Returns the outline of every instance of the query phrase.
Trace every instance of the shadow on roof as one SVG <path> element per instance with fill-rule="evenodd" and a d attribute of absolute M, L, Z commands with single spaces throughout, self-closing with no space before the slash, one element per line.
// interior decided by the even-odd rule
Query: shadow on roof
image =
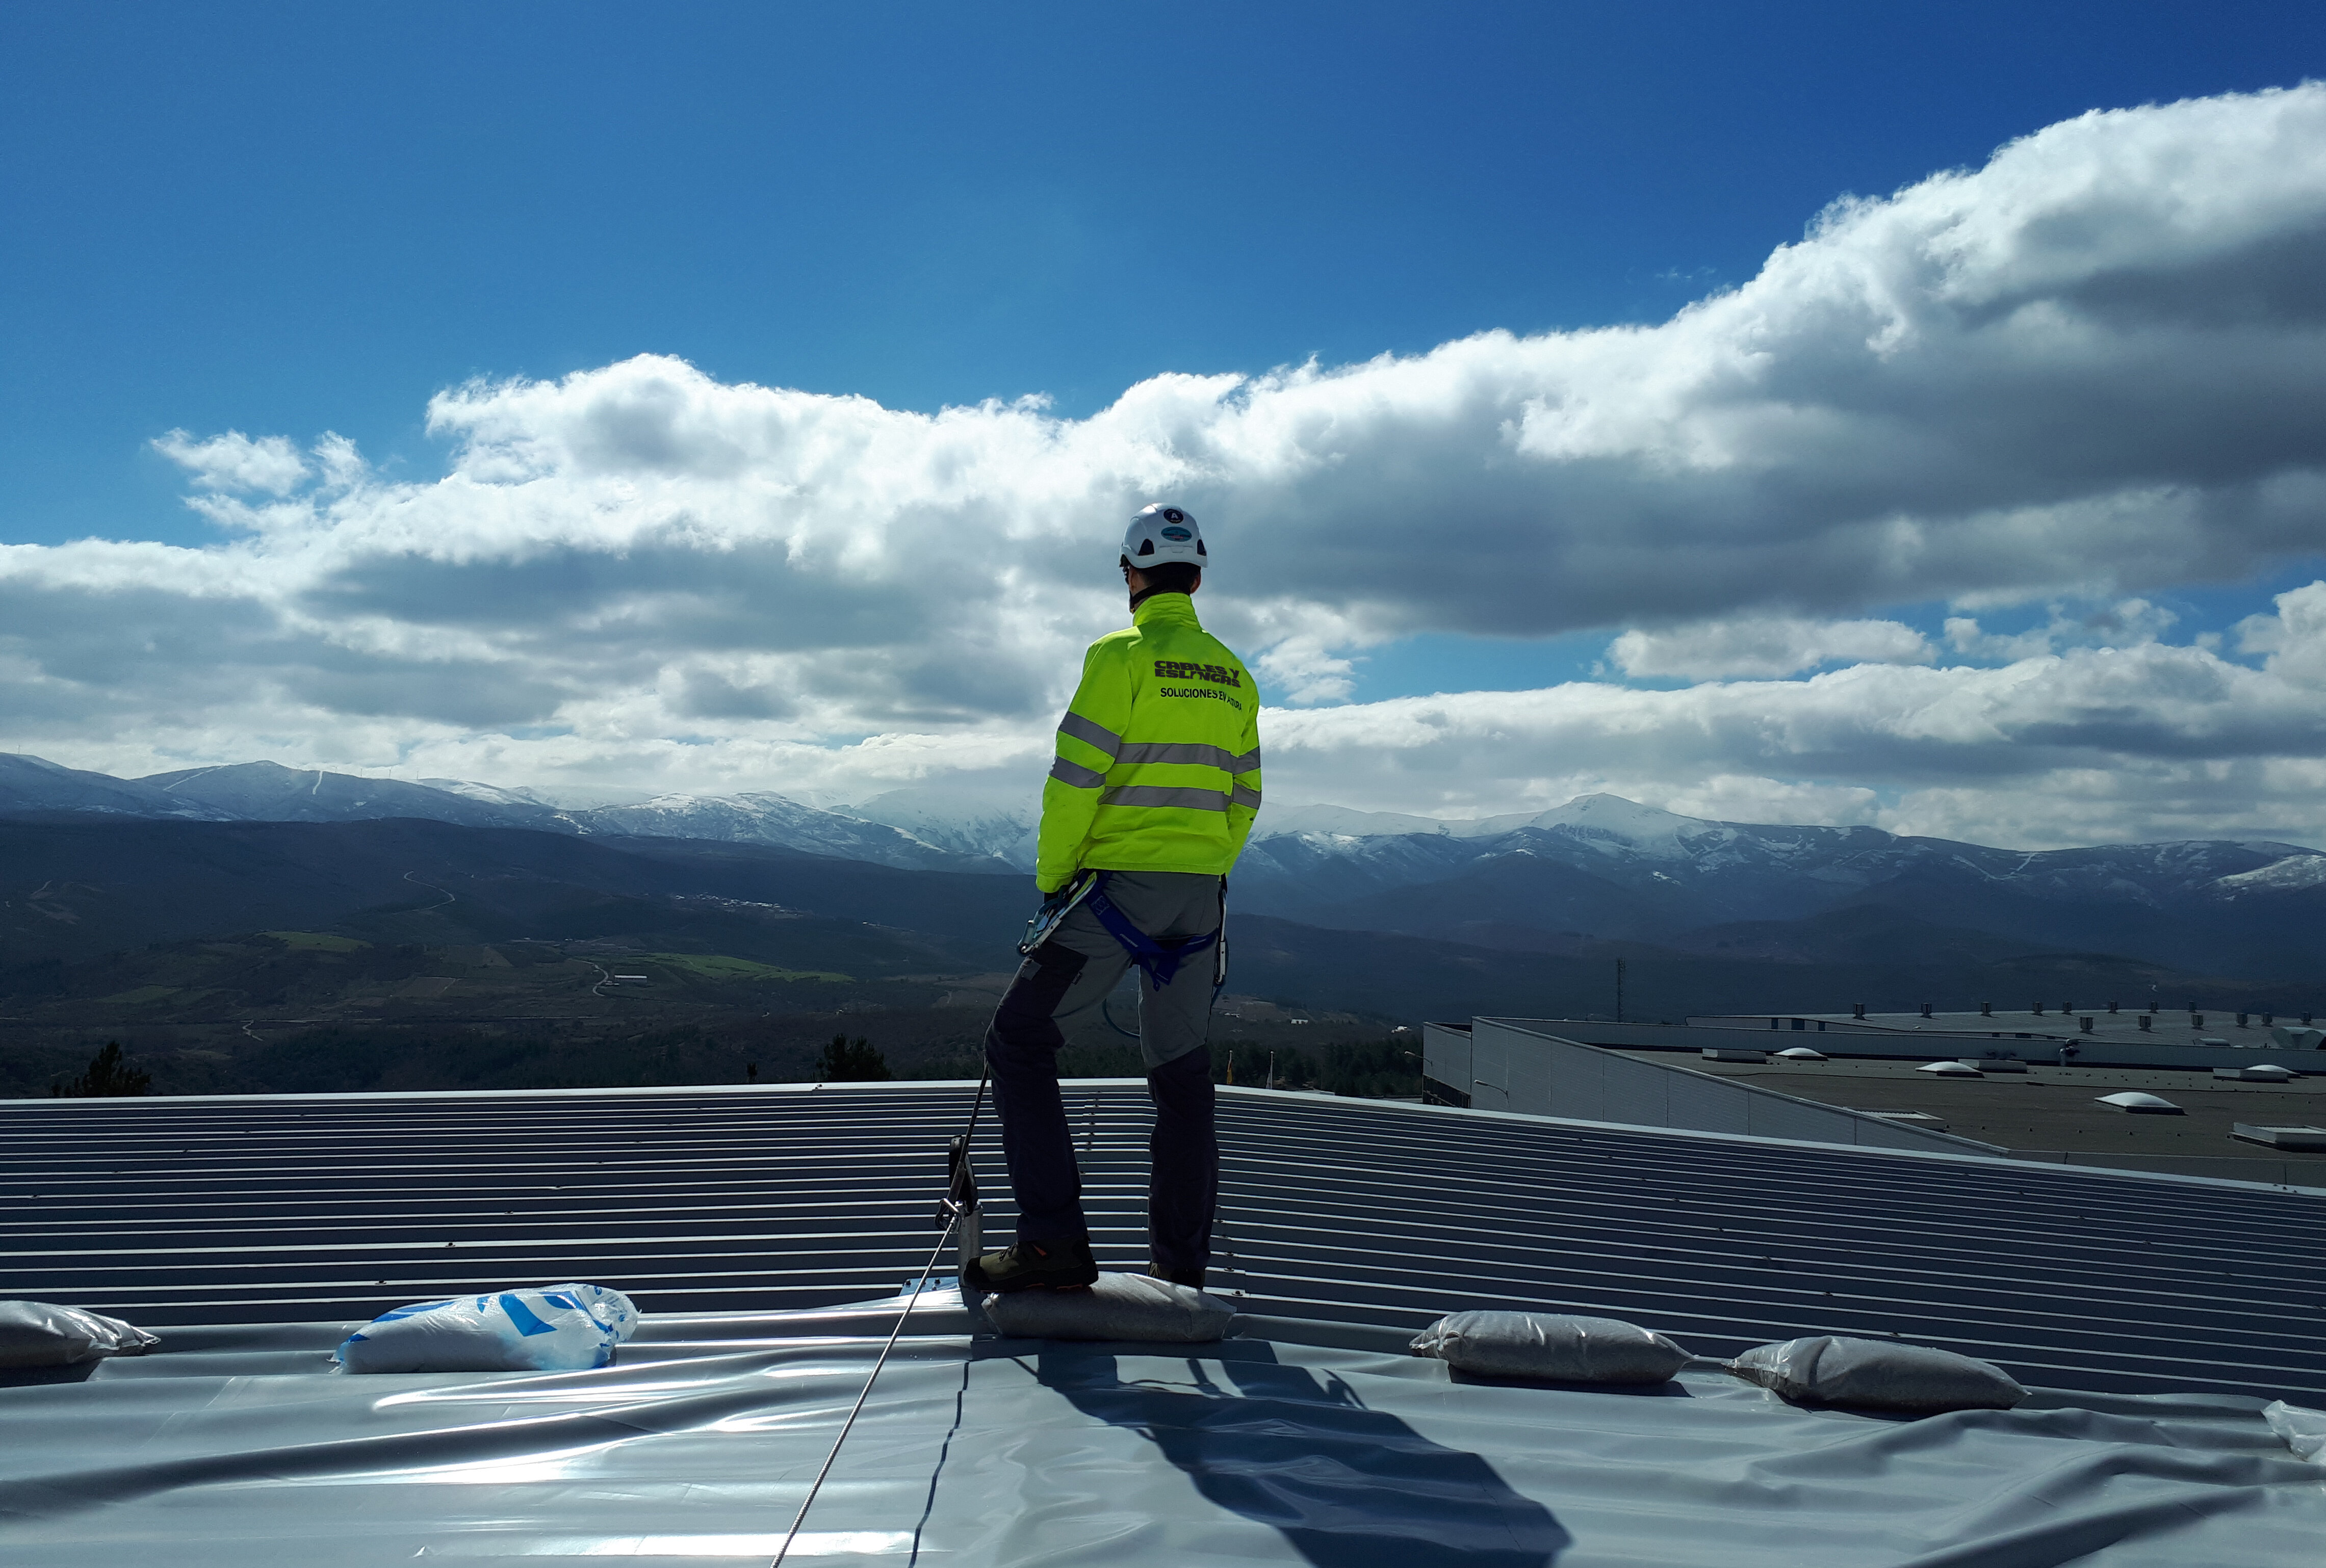
<path fill-rule="evenodd" d="M 1573 1539 L 1545 1507 L 1516 1491 L 1478 1454 L 1443 1447 L 1391 1414 L 1370 1409 L 1341 1378 L 1281 1363 L 1266 1341 L 1232 1341 L 1205 1347 L 1186 1362 L 1200 1394 L 1121 1380 L 1113 1348 L 1045 1341 L 1036 1359 L 1036 1377 L 1086 1415 L 1146 1436 L 1212 1503 L 1275 1529 L 1308 1562 L 1321 1568 L 1422 1568 L 1459 1563 L 1465 1568 L 1549 1568 Z M 1000 1356 L 1025 1341 L 1006 1341 L 977 1354 Z M 1234 1386 L 1223 1388 L 1210 1377 L 1214 1364 Z"/>

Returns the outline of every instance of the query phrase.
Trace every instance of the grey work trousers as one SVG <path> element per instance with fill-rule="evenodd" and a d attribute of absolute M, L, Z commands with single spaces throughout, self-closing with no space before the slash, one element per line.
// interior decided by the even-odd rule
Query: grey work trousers
<path fill-rule="evenodd" d="M 1019 1239 L 1034 1242 L 1088 1239 L 1081 1202 L 1081 1177 L 1057 1078 L 1056 1054 L 1069 1030 L 1093 1017 L 1130 964 L 1130 955 L 1086 908 L 1078 906 L 1044 945 L 1022 963 L 989 1029 L 986 1044 L 1011 1184 L 1019 1210 Z M 1206 1033 L 1214 990 L 1215 954 L 1208 949 L 1191 959 L 1159 992 L 1142 974 L 1140 982 L 1140 1035 L 1157 1121 L 1150 1138 L 1149 1228 L 1152 1262 L 1168 1269 L 1199 1269 L 1207 1263 L 1219 1165 Z M 1160 941 L 1206 934 L 1223 924 L 1222 885 L 1219 877 L 1188 873 L 1122 871 L 1111 874 L 1105 895 L 1137 928 Z"/>

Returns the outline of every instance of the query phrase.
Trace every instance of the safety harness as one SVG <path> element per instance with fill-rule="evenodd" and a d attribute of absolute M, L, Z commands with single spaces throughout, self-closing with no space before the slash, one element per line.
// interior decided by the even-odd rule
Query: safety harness
<path fill-rule="evenodd" d="M 1168 939 L 1175 944 L 1168 947 L 1142 931 L 1106 896 L 1105 886 L 1112 873 L 1097 870 L 1094 884 L 1081 902 L 1120 944 L 1158 992 L 1172 980 L 1182 964 L 1220 942 L 1224 927 L 1199 936 Z"/>

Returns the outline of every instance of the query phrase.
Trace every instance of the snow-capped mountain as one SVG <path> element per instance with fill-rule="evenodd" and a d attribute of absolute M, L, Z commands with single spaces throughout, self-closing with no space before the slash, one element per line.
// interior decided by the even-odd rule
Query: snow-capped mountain
<path fill-rule="evenodd" d="M 1378 831 L 1358 813 L 1298 812 L 1257 837 L 1237 868 L 1243 906 L 1329 926 L 1457 936 L 1488 945 L 1547 948 L 1559 936 L 1634 939 L 1707 951 L 1727 945 L 1740 923 L 1799 921 L 1856 905 L 2064 948 L 2087 948 L 2237 969 L 2261 951 L 2290 956 L 2314 922 L 2290 904 L 2326 897 L 2326 853 L 2286 843 L 2201 840 L 2030 852 L 1853 828 L 1730 823 L 1688 818 L 1609 795 L 1588 795 L 1534 817 L 1457 824 L 1404 818 Z"/>
<path fill-rule="evenodd" d="M 515 806 L 538 806 L 558 811 L 592 810 L 606 806 L 637 804 L 656 798 L 657 791 L 582 785 L 562 785 L 550 790 L 524 786 L 507 787 L 470 781 L 431 777 L 417 782 L 423 785 L 481 802 Z"/>
<path fill-rule="evenodd" d="M 1492 837 L 1537 821 L 1537 813 L 1517 813 L 1481 819 L 1440 819 L 1398 813 L 1364 812 L 1329 804 L 1313 804 L 1283 811 L 1268 811 L 1254 826 L 1254 839 L 1313 833 L 1339 838 L 1384 837 L 1419 834 L 1452 838 Z M 1621 797 L 1585 797 L 1617 800 Z"/>
<path fill-rule="evenodd" d="M 1778 917 L 1917 872 L 1944 873 L 2015 896 L 2095 898 L 2156 906 L 2193 895 L 2228 899 L 2251 891 L 2303 887 L 2326 883 L 2326 853 L 2286 843 L 2200 840 L 2032 852 L 1888 833 L 1879 829 L 1735 823 L 1689 818 L 1605 794 L 1592 794 L 1538 815 L 1446 822 L 1419 818 L 1380 818 L 1314 807 L 1256 834 L 1242 870 L 1244 876 L 1313 876 L 1322 859 L 1368 868 L 1368 879 L 1391 886 L 1450 877 L 1515 855 L 1568 867 L 1644 895 L 1682 891 L 1705 913 L 1735 918 Z"/>
<path fill-rule="evenodd" d="M 2236 973 L 2258 954 L 2291 962 L 2314 925 L 2326 929 L 2326 853 L 2288 843 L 2200 840 L 2033 852 L 1898 835 L 1876 829 L 1723 822 L 1687 817 L 1609 794 L 1592 794 L 1542 812 L 1456 821 L 1316 804 L 1263 815 L 1233 877 L 1240 908 L 1340 929 L 1405 932 L 1508 948 L 1567 951 L 1579 940 L 1633 940 L 1705 952 L 1776 945 L 1758 926 L 1831 918 L 1859 906 L 1879 925 L 1893 916 L 1995 934 L 2042 948 L 2131 952 L 2173 963 L 2207 962 Z M 1030 863 L 1033 811 L 1012 812 L 931 789 L 902 791 L 845 810 L 898 826 L 925 842 Z"/>
<path fill-rule="evenodd" d="M 857 805 L 834 808 L 866 821 L 889 824 L 925 842 L 963 855 L 998 858 L 1015 868 L 1030 872 L 1034 864 L 1037 802 L 1017 804 L 964 797 L 942 787 L 919 786 L 889 791 Z"/>
<path fill-rule="evenodd" d="M 0 812 L 92 812 L 203 820 L 229 820 L 235 814 L 192 798 L 177 798 L 148 783 L 123 780 L 103 774 L 69 768 L 24 754 L 0 754 Z"/>
<path fill-rule="evenodd" d="M 1795 940 L 1773 928 L 1863 912 L 1873 927 L 1896 919 L 1997 935 L 2040 950 L 2110 952 L 2228 973 L 2308 968 L 2326 931 L 2326 853 L 2291 843 L 2199 840 L 2030 852 L 1858 829 L 1724 822 L 1690 818 L 1599 793 L 1539 813 L 1456 821 L 1316 805 L 1263 816 L 1233 877 L 1240 909 L 1340 929 L 1410 932 L 1510 949 L 1570 951 L 1577 942 L 1627 940 L 1705 953 L 1788 951 Z M 684 839 L 759 844 L 909 869 L 1021 875 L 1033 862 L 1035 804 L 926 786 L 893 791 L 851 806 L 824 806 L 768 792 L 711 795 L 589 790 L 539 792 L 460 781 L 404 782 L 255 763 L 118 779 L 23 756 L 0 756 L 0 813 L 70 812 L 228 821 L 341 821 L 400 816 L 609 839 Z"/>
<path fill-rule="evenodd" d="M 2286 855 L 2256 869 L 2219 877 L 2214 885 L 2220 892 L 2232 896 L 2248 893 L 2287 892 L 2313 888 L 2326 883 L 2326 858 L 2304 849 Z M 2272 850 L 2286 847 L 2275 845 L 2249 845 L 2245 848 Z"/>
<path fill-rule="evenodd" d="M 268 761 L 158 773 L 135 781 L 177 801 L 197 803 L 235 819 L 260 821 L 331 821 L 415 816 L 471 826 L 554 827 L 556 813 L 552 807 L 529 803 L 476 800 L 423 784 L 320 770 L 293 770 Z"/>
<path fill-rule="evenodd" d="M 820 854 L 918 869 L 1009 871 L 1013 868 L 989 856 L 953 850 L 885 823 L 807 806 L 777 793 L 753 793 L 729 796 L 661 795 L 639 803 L 564 813 L 576 830 L 589 835 L 667 838 L 771 844 Z"/>
<path fill-rule="evenodd" d="M 703 796 L 582 787 L 551 793 L 447 779 L 414 783 L 258 762 L 172 771 L 135 780 L 64 768 L 34 756 L 0 755 L 0 813 L 67 812 L 219 821 L 341 821 L 412 817 L 482 828 L 517 828 L 605 838 L 677 838 L 762 844 L 907 868 L 1014 874 L 1018 867 L 982 850 L 937 845 L 883 822 L 809 805 L 770 793 Z"/>

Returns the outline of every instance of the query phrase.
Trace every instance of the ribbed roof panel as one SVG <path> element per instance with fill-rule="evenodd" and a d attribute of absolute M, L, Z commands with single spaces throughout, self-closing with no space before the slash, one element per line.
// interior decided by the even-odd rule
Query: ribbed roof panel
<path fill-rule="evenodd" d="M 2326 1202 L 2303 1193 L 2063 1167 L 1838 1148 L 1243 1090 L 1222 1091 L 1224 1181 L 1216 1288 L 1257 1313 L 1417 1328 L 1445 1311 L 1488 1305 L 1598 1312 L 1647 1322 L 1707 1355 L 1808 1333 L 1891 1334 L 1995 1359 L 2031 1385 L 2142 1392 L 2211 1388 L 2317 1402 L 2326 1387 Z M 0 1294 L 84 1306 L 147 1324 L 365 1319 L 393 1304 L 507 1285 L 577 1278 L 622 1287 L 650 1311 L 778 1311 L 888 1295 L 927 1257 L 944 1146 L 968 1111 L 968 1084 L 503 1095 L 121 1100 L 0 1104 Z M 1066 1086 L 1102 1259 L 1141 1267 L 1147 1097 L 1136 1083 Z M 1006 1235 L 1010 1214 L 990 1105 L 977 1139 L 994 1233 Z"/>

